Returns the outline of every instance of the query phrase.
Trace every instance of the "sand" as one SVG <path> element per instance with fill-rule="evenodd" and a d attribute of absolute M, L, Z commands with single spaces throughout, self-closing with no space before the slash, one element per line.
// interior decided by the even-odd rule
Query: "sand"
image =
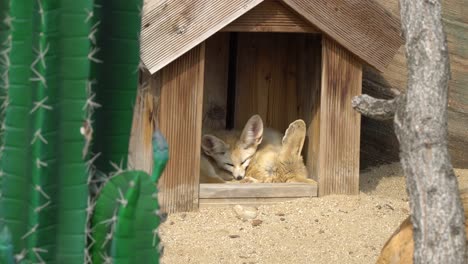
<path fill-rule="evenodd" d="M 398 226 L 410 214 L 404 179 L 400 165 L 396 163 L 362 171 L 360 179 L 360 195 L 356 196 L 333 195 L 321 198 L 299 199 L 272 205 L 259 206 L 256 219 L 250 220 L 240 220 L 232 207 L 201 208 L 199 212 L 171 214 L 159 230 L 165 248 L 162 263 L 167 264 L 210 263 L 267 263 L 271 264 L 304 263 L 375 263 L 384 244 Z M 461 188 L 468 188 L 468 170 L 455 169 Z"/>

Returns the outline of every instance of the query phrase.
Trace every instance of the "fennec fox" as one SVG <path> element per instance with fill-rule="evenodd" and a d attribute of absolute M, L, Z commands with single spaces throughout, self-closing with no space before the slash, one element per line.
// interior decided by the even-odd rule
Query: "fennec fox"
<path fill-rule="evenodd" d="M 282 144 L 270 144 L 257 151 L 248 168 L 246 174 L 246 178 L 241 182 L 283 183 L 292 182 L 315 183 L 313 180 L 307 178 L 308 173 L 303 161 L 301 154 L 305 139 L 306 133 L 306 125 L 303 120 L 299 119 L 291 123 L 286 131 L 281 143 Z"/>
<path fill-rule="evenodd" d="M 242 182 L 305 182 L 312 183 L 313 181 L 307 178 L 307 171 L 302 159 L 301 153 L 305 138 L 306 128 L 304 121 L 298 120 L 292 123 L 286 131 L 286 135 L 282 138 L 282 134 L 270 128 L 263 128 L 263 123 L 261 119 L 258 115 L 253 115 L 246 124 L 242 132 L 238 131 L 219 131 L 212 134 L 204 135 L 202 139 L 202 152 L 200 181 L 203 183 L 219 183 L 229 181 L 233 179 L 239 180 Z"/>
<path fill-rule="evenodd" d="M 256 152 L 268 145 L 274 144 L 276 145 L 281 144 L 281 133 L 268 128 L 264 129 L 262 120 L 259 115 L 253 115 L 247 122 L 242 131 L 234 130 L 229 130 L 213 131 L 209 134 L 205 134 L 202 138 L 201 144 L 202 148 L 200 178 L 200 182 L 205 183 L 219 183 L 234 180 L 240 180 L 244 179 L 246 171 Z"/>

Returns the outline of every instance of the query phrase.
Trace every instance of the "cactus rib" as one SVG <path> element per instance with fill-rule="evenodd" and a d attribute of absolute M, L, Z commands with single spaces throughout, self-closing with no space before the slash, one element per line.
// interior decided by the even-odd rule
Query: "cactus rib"
<path fill-rule="evenodd" d="M 61 4 L 60 29 L 60 48 L 59 52 L 60 62 L 59 80 L 60 92 L 59 90 L 60 100 L 58 104 L 59 116 L 58 157 L 58 183 L 60 187 L 58 193 L 57 259 L 58 263 L 82 264 L 86 259 L 85 249 L 87 240 L 86 229 L 89 188 L 87 184 L 88 180 L 87 165 L 82 155 L 85 144 L 85 137 L 80 133 L 84 122 L 88 118 L 86 108 L 88 97 L 87 88 L 89 84 L 89 77 L 91 66 L 92 51 L 90 45 L 89 35 L 92 25 L 93 0 L 59 0 Z"/>
<path fill-rule="evenodd" d="M 33 77 L 30 68 L 33 61 L 33 54 L 32 50 L 33 40 L 34 19 L 32 16 L 35 3 L 31 1 L 10 1 L 10 34 L 8 38 L 11 44 L 11 49 L 8 54 L 8 103 L 5 114 L 4 127 L 4 141 L 3 154 L 0 160 L 3 177 L 1 188 L 0 213 L 2 217 L 3 225 L 8 227 L 12 235 L 11 240 L 16 254 L 15 258 L 19 261 L 25 258 L 28 250 L 28 242 L 22 238 L 32 230 L 28 219 L 30 210 L 23 210 L 33 206 L 29 189 L 31 185 L 30 170 L 31 166 L 29 162 L 31 155 L 30 151 L 31 133 L 31 119 L 32 99 L 33 95 L 29 78 Z"/>
<path fill-rule="evenodd" d="M 96 78 L 96 100 L 102 105 L 95 113 L 94 131 L 96 131 L 93 147 L 93 153 L 102 153 L 96 161 L 96 165 L 98 169 L 106 174 L 110 174 L 115 169 L 112 164 L 122 164 L 123 169 L 127 167 L 128 148 L 133 114 L 133 106 L 136 99 L 136 95 L 138 80 L 139 52 L 139 36 L 141 25 L 141 18 L 142 0 L 116 0 L 110 1 L 96 0 L 95 12 L 101 18 L 96 35 L 96 46 L 100 48 L 96 57 L 103 63 L 93 65 Z"/>

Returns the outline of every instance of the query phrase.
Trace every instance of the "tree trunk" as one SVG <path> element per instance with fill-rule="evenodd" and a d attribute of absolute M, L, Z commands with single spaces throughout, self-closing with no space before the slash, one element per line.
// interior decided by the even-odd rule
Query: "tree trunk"
<path fill-rule="evenodd" d="M 407 94 L 396 113 L 395 120 L 395 128 L 397 137 L 400 143 L 400 157 L 406 177 L 407 189 L 409 194 L 415 244 L 414 263 L 465 263 L 465 252 L 466 236 L 464 230 L 464 213 L 458 190 L 458 184 L 452 168 L 447 146 L 447 103 L 448 82 L 450 75 L 449 61 L 446 37 L 442 24 L 440 0 L 400 0 L 400 10 L 403 34 L 406 40 L 406 54 L 408 66 L 408 85 Z"/>
<path fill-rule="evenodd" d="M 400 8 L 403 34 L 406 40 L 406 53 L 408 68 L 408 84 L 407 93 L 389 101 L 377 99 L 364 95 L 353 98 L 353 107 L 364 115 L 381 120 L 395 116 L 394 121 L 395 131 L 400 144 L 400 158 L 406 177 L 407 191 L 410 197 L 411 219 L 413 224 L 415 248 L 414 253 L 414 263 L 466 263 L 466 242 L 464 210 L 459 196 L 458 185 L 451 163 L 447 146 L 447 93 L 450 74 L 448 51 L 446 37 L 442 24 L 440 0 L 400 0 Z"/>

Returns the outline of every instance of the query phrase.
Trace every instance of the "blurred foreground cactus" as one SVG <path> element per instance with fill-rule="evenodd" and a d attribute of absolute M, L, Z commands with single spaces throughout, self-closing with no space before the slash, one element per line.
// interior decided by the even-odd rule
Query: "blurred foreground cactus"
<path fill-rule="evenodd" d="M 152 177 L 143 171 L 125 171 L 134 102 L 138 83 L 139 46 L 142 0 L 38 0 L 24 1 L 0 0 L 0 233 L 0 263 L 159 263 L 157 229 L 159 220 L 156 190 L 157 179 L 164 169 L 168 157 L 167 142 L 156 129 L 153 140 L 155 167 Z"/>

